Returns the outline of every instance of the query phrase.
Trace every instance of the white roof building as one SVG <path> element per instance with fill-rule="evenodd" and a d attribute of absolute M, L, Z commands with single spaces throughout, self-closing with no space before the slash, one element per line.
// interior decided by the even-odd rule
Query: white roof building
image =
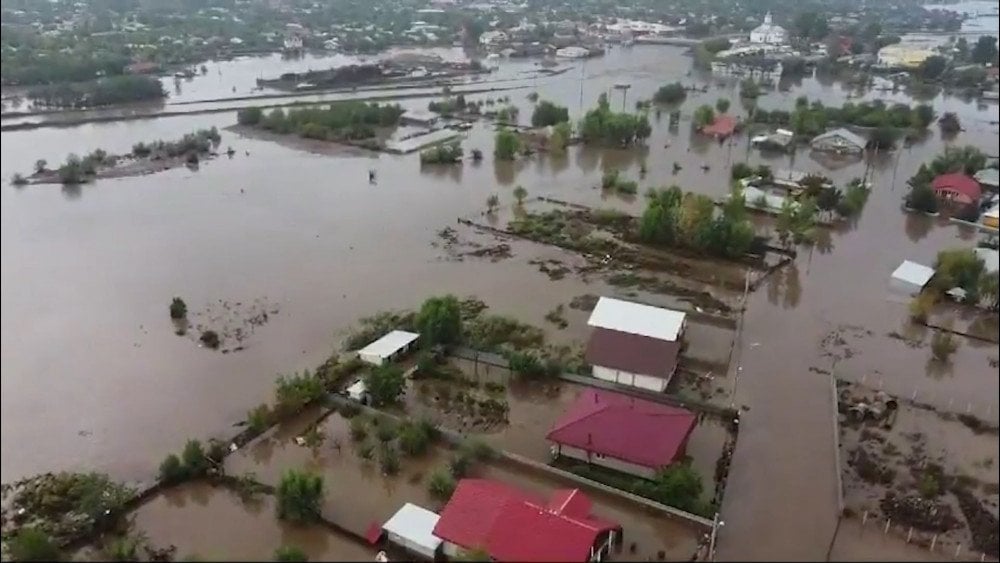
<path fill-rule="evenodd" d="M 398 330 L 393 330 L 387 334 L 358 351 L 359 358 L 368 363 L 379 366 L 392 359 L 400 353 L 405 351 L 419 338 L 418 334 L 410 332 Z"/>
<path fill-rule="evenodd" d="M 985 271 L 990 274 L 1000 271 L 1000 253 L 998 250 L 982 247 L 978 247 L 974 250 L 978 258 L 984 262 Z"/>
<path fill-rule="evenodd" d="M 432 511 L 410 503 L 405 503 L 381 528 L 388 534 L 389 541 L 414 553 L 433 560 L 443 541 L 432 533 L 438 522 L 440 516 Z"/>
<path fill-rule="evenodd" d="M 588 321 L 589 326 L 606 329 L 668 341 L 676 341 L 680 339 L 685 326 L 686 314 L 678 311 L 601 296 Z"/>
<path fill-rule="evenodd" d="M 895 290 L 911 295 L 915 295 L 919 293 L 934 275 L 934 269 L 912 261 L 906 260 L 892 273 L 890 284 Z"/>
<path fill-rule="evenodd" d="M 749 39 L 751 43 L 760 44 L 772 44 L 779 45 L 787 43 L 788 37 L 787 32 L 783 27 L 773 24 L 770 11 L 765 16 L 762 24 L 751 31 Z"/>

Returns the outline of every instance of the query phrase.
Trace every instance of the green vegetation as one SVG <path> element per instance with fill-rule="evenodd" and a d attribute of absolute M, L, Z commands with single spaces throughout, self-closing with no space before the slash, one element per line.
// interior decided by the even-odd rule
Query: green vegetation
<path fill-rule="evenodd" d="M 398 473 L 400 468 L 400 463 L 397 451 L 388 441 L 383 441 L 379 448 L 379 466 L 384 475 L 394 475 Z"/>
<path fill-rule="evenodd" d="M 791 112 L 781 110 L 769 111 L 758 109 L 752 114 L 755 122 L 788 127 L 797 134 L 814 136 L 823 132 L 832 126 L 843 125 L 850 125 L 862 127 L 899 129 L 906 128 L 926 128 L 933 118 L 927 120 L 928 108 L 933 116 L 932 108 L 911 107 L 905 104 L 895 104 L 888 106 L 881 100 L 856 104 L 849 102 L 838 108 L 825 106 L 819 101 L 809 102 L 804 103 L 797 103 L 795 109 Z"/>
<path fill-rule="evenodd" d="M 453 559 L 457 561 L 468 562 L 489 562 L 494 560 L 486 549 L 482 547 L 477 547 L 472 549 L 463 550 Z"/>
<path fill-rule="evenodd" d="M 466 102 L 465 96 L 460 94 L 454 97 L 449 97 L 440 101 L 431 101 L 428 105 L 428 110 L 442 115 L 447 117 L 464 112 L 474 105 Z"/>
<path fill-rule="evenodd" d="M 195 154 L 203 154 L 207 153 L 221 142 L 221 135 L 214 126 L 208 129 L 201 129 L 185 135 L 179 140 L 169 142 L 160 140 L 149 143 L 140 142 L 133 145 L 131 153 L 136 158 L 149 158 L 153 159 L 164 158 L 175 158 Z M 94 156 L 93 152 L 90 156 Z"/>
<path fill-rule="evenodd" d="M 499 206 L 499 197 L 495 194 L 490 194 L 487 198 L 486 205 L 487 203 L 487 214 L 493 214 Z"/>
<path fill-rule="evenodd" d="M 263 403 L 248 412 L 247 419 L 247 426 L 251 433 L 256 435 L 262 432 L 270 426 L 274 417 L 270 408 L 267 404 Z"/>
<path fill-rule="evenodd" d="M 420 456 L 425 454 L 437 434 L 436 428 L 428 421 L 421 421 L 417 423 L 406 421 L 400 427 L 398 433 L 398 439 L 400 451 L 406 455 L 411 456 Z"/>
<path fill-rule="evenodd" d="M 531 119 L 532 126 L 537 127 L 543 127 L 550 126 L 569 121 L 569 113 L 566 107 L 560 106 L 546 100 L 543 100 L 535 106 Z"/>
<path fill-rule="evenodd" d="M 956 134 L 962 130 L 962 128 L 960 120 L 956 113 L 952 112 L 945 112 L 938 121 L 939 126 L 943 134 Z"/>
<path fill-rule="evenodd" d="M 450 471 L 443 469 L 438 469 L 432 473 L 428 481 L 428 491 L 433 498 L 445 502 L 450 499 L 457 485 L 455 478 L 451 475 Z"/>
<path fill-rule="evenodd" d="M 308 369 L 301 374 L 297 373 L 291 376 L 282 376 L 277 379 L 275 390 L 275 398 L 274 415 L 279 419 L 298 412 L 308 404 L 321 398 L 325 391 L 323 383 L 319 378 L 312 375 Z"/>
<path fill-rule="evenodd" d="M 739 97 L 743 99 L 757 99 L 762 93 L 761 89 L 758 83 L 751 78 L 745 78 L 740 83 Z"/>
<path fill-rule="evenodd" d="M 730 46 L 730 41 L 725 38 L 717 38 L 703 41 L 694 47 L 694 62 L 696 67 L 703 68 L 708 68 L 718 52 L 728 49 Z"/>
<path fill-rule="evenodd" d="M 27 179 L 20 173 L 15 173 L 11 179 L 11 184 L 15 186 L 22 186 L 28 183 Z"/>
<path fill-rule="evenodd" d="M 187 314 L 187 307 L 185 302 L 179 297 L 174 297 L 169 307 L 170 318 L 177 320 L 186 318 Z"/>
<path fill-rule="evenodd" d="M 985 265 L 982 259 L 970 248 L 943 250 L 939 252 L 934 267 L 935 273 L 930 283 L 932 287 L 944 292 L 956 287 L 960 288 L 966 292 L 966 299 L 973 303 L 977 302 L 979 297 L 979 285 L 985 274 Z"/>
<path fill-rule="evenodd" d="M 949 173 L 962 173 L 971 175 L 986 166 L 987 156 L 980 150 L 972 145 L 962 147 L 948 147 L 929 164 L 921 164 L 916 173 L 907 182 L 911 189 L 906 198 L 906 202 L 909 207 L 923 212 L 932 213 L 936 212 L 938 208 L 938 201 L 931 187 L 931 183 L 936 176 Z"/>
<path fill-rule="evenodd" d="M 813 198 L 805 197 L 796 203 L 786 199 L 775 220 L 775 230 L 782 244 L 786 246 L 790 243 L 796 245 L 813 241 L 816 233 L 816 218 L 818 206 Z"/>
<path fill-rule="evenodd" d="M 655 93 L 653 97 L 654 102 L 662 104 L 677 104 L 683 102 L 686 97 L 686 90 L 680 82 L 674 82 L 660 87 Z"/>
<path fill-rule="evenodd" d="M 274 554 L 274 560 L 280 562 L 307 562 L 308 558 L 303 550 L 295 546 L 283 545 L 276 550 Z"/>
<path fill-rule="evenodd" d="M 154 77 L 133 75 L 102 78 L 80 83 L 61 82 L 39 86 L 31 89 L 28 94 L 38 105 L 62 108 L 74 108 L 95 107 L 126 103 L 160 100 L 167 96 L 159 80 Z"/>
<path fill-rule="evenodd" d="M 643 142 L 651 133 L 651 127 L 645 114 L 636 115 L 611 111 L 606 94 L 601 93 L 598 102 L 598 107 L 587 112 L 580 124 L 579 131 L 584 143 L 621 147 Z"/>
<path fill-rule="evenodd" d="M 494 155 L 496 159 L 511 161 L 515 159 L 521 148 L 520 139 L 514 131 L 502 127 L 495 135 L 495 142 Z"/>
<path fill-rule="evenodd" d="M 174 454 L 170 454 L 160 463 L 158 478 L 162 483 L 172 484 L 206 475 L 213 464 L 221 463 L 224 454 L 220 452 L 211 452 L 212 455 L 207 454 L 199 440 L 188 440 L 180 457 Z"/>
<path fill-rule="evenodd" d="M 252 108 L 243 110 L 245 124 L 255 126 L 280 134 L 296 134 L 305 138 L 336 141 L 369 139 L 375 136 L 375 127 L 387 127 L 396 125 L 404 111 L 398 104 L 384 104 L 349 101 L 335 103 L 323 108 L 314 108 L 310 107 L 287 110 L 276 108 L 264 115 L 258 115 L 255 124 L 253 120 Z"/>
<path fill-rule="evenodd" d="M 59 561 L 61 556 L 59 549 L 47 533 L 40 529 L 33 527 L 25 527 L 7 540 L 7 548 L 11 561 Z"/>
<path fill-rule="evenodd" d="M 364 377 L 365 385 L 375 407 L 395 403 L 402 392 L 405 385 L 405 380 L 402 368 L 392 363 L 372 368 Z"/>
<path fill-rule="evenodd" d="M 947 362 L 952 354 L 957 350 L 958 344 L 950 333 L 941 331 L 936 331 L 933 335 L 931 341 L 931 348 L 934 359 L 940 362 Z"/>
<path fill-rule="evenodd" d="M 979 37 L 970 54 L 970 59 L 973 63 L 982 64 L 990 64 L 997 65 L 998 49 L 996 45 L 997 38 L 989 35 L 985 35 Z"/>
<path fill-rule="evenodd" d="M 715 113 L 712 107 L 706 104 L 704 104 L 695 109 L 693 116 L 693 123 L 697 129 L 701 129 L 711 124 L 715 118 Z"/>
<path fill-rule="evenodd" d="M 730 107 L 730 103 L 729 99 L 725 98 L 720 98 L 716 101 L 715 108 L 719 113 L 726 113 Z"/>
<path fill-rule="evenodd" d="M 496 118 L 499 123 L 516 125 L 519 114 L 519 110 L 516 106 L 510 105 L 500 109 L 496 113 Z"/>
<path fill-rule="evenodd" d="M 555 125 L 549 138 L 549 146 L 552 151 L 559 153 L 564 152 L 569 144 L 572 136 L 572 125 L 567 121 L 563 121 Z"/>
<path fill-rule="evenodd" d="M 460 340 L 462 333 L 462 320 L 461 307 L 457 298 L 451 294 L 446 296 L 429 298 L 423 303 L 415 321 L 425 346 L 440 344 L 448 345 L 456 343 Z"/>
<path fill-rule="evenodd" d="M 637 478 L 595 466 L 577 465 L 570 468 L 572 472 L 582 477 L 596 481 L 688 512 L 707 517 L 711 515 L 712 507 L 700 500 L 703 489 L 701 478 L 691 466 L 689 460 L 673 464 L 659 471 L 652 480 Z"/>
<path fill-rule="evenodd" d="M 601 188 L 604 190 L 622 194 L 633 195 L 638 192 L 638 184 L 634 181 L 626 180 L 621 177 L 620 172 L 616 169 L 608 169 L 602 176 Z"/>
<path fill-rule="evenodd" d="M 122 535 L 114 538 L 104 548 L 104 556 L 111 561 L 139 561 L 139 548 L 144 546 L 145 542 L 141 536 Z"/>
<path fill-rule="evenodd" d="M 425 150 L 420 153 L 420 164 L 452 164 L 461 162 L 464 154 L 459 142 L 455 142 L 443 143 Z"/>
<path fill-rule="evenodd" d="M 523 205 L 523 201 L 528 194 L 527 190 L 523 186 L 519 185 L 513 189 L 513 194 L 519 206 Z"/>
<path fill-rule="evenodd" d="M 277 515 L 279 519 L 288 520 L 292 522 L 312 522 L 320 519 L 324 484 L 323 477 L 309 472 L 290 469 L 283 474 L 277 490 Z"/>
<path fill-rule="evenodd" d="M 721 214 L 716 215 L 713 201 L 705 195 L 691 193 L 685 194 L 676 185 L 664 190 L 653 190 L 649 195 L 647 206 L 640 220 L 638 234 L 640 240 L 652 244 L 687 247 L 716 256 L 739 257 L 749 251 L 754 238 L 753 229 L 746 217 L 742 194 L 735 191 Z"/>

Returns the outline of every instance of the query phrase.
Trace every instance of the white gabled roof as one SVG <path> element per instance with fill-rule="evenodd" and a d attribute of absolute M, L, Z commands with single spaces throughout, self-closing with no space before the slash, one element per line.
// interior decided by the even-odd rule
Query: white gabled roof
<path fill-rule="evenodd" d="M 912 261 L 906 260 L 892 273 L 892 278 L 921 287 L 926 285 L 934 274 L 934 269 Z"/>
<path fill-rule="evenodd" d="M 394 330 L 375 341 L 369 344 L 358 352 L 361 355 L 373 355 L 382 358 L 386 358 L 408 345 L 417 339 L 419 335 L 415 333 L 398 330 Z"/>
<path fill-rule="evenodd" d="M 663 308 L 601 296 L 588 321 L 589 326 L 629 333 L 667 341 L 674 341 L 678 340 L 685 318 L 685 313 Z"/>
<path fill-rule="evenodd" d="M 407 502 L 382 526 L 385 531 L 399 536 L 412 543 L 424 548 L 428 551 L 435 551 L 443 541 L 432 533 L 440 517 L 439 515 L 429 510 Z"/>
<path fill-rule="evenodd" d="M 985 270 L 988 273 L 992 273 L 1000 271 L 1000 252 L 994 249 L 979 247 L 973 249 L 978 258 L 984 262 Z"/>

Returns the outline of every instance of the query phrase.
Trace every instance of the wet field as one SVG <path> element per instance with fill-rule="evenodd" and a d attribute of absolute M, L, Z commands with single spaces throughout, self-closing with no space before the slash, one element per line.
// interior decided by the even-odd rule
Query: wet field
<path fill-rule="evenodd" d="M 651 117 L 654 130 L 646 149 L 627 151 L 573 147 L 565 157 L 537 157 L 513 163 L 484 162 L 447 170 L 421 169 L 417 158 L 351 151 L 325 156 L 223 132 L 222 147 L 233 146 L 237 156 L 216 159 L 197 170 L 178 169 L 150 176 L 102 181 L 81 187 L 0 187 L 2 227 L 2 481 L 42 471 L 70 468 L 100 469 L 120 478 L 149 480 L 165 451 L 178 451 L 187 438 L 229 433 L 250 407 L 270 397 L 276 375 L 313 367 L 330 354 L 352 322 L 377 310 L 416 307 L 426 296 L 448 292 L 484 299 L 494 311 L 545 327 L 544 313 L 580 294 L 625 294 L 599 280 L 550 279 L 528 260 L 545 255 L 568 259 L 564 250 L 514 243 L 514 257 L 497 263 L 471 257 L 458 262 L 434 244 L 439 229 L 481 212 L 491 192 L 510 206 L 513 186 L 523 185 L 530 194 L 639 213 L 644 202 L 603 196 L 597 188 L 602 171 L 615 167 L 634 179 L 643 160 L 649 169 L 639 188 L 672 184 L 717 198 L 728 192 L 730 163 L 744 161 L 825 173 L 840 184 L 865 172 L 864 161 L 830 168 L 806 150 L 791 157 L 761 156 L 743 135 L 721 145 L 689 133 L 693 108 L 723 96 L 734 99 L 732 113 L 742 113 L 735 79 L 707 79 L 689 71 L 690 61 L 678 47 L 639 46 L 578 64 L 563 76 L 522 80 L 525 90 L 501 93 L 521 107 L 521 121 L 530 119 L 527 91 L 563 103 L 576 118 L 615 82 L 630 81 L 627 109 L 668 81 L 711 85 L 709 92 L 689 94 L 677 131 L 669 131 L 666 114 Z M 939 249 L 974 245 L 974 233 L 900 211 L 906 178 L 949 144 L 974 144 L 993 156 L 998 153 L 998 106 L 939 96 L 931 100 L 937 112 L 957 111 L 967 131 L 947 143 L 932 125 L 928 139 L 872 160 L 874 190 L 857 224 L 832 233 L 827 244 L 801 252 L 793 267 L 771 278 L 750 297 L 732 373 L 736 405 L 746 405 L 723 513 L 721 557 L 764 557 L 781 545 L 785 558 L 824 556 L 836 519 L 830 380 L 809 368 L 827 369 L 848 380 L 879 378 L 887 390 L 906 396 L 914 392 L 936 405 L 997 417 L 1000 385 L 989 362 L 997 348 L 962 342 L 947 374 L 928 371 L 929 348 L 912 348 L 889 335 L 907 321 L 906 304 L 889 300 L 886 289 L 890 272 L 905 258 L 931 264 Z M 28 171 L 39 157 L 58 164 L 71 152 L 126 152 L 135 142 L 176 138 L 197 128 L 233 125 L 232 112 L 4 133 L 0 177 Z M 194 312 L 218 302 L 264 299 L 280 305 L 280 312 L 250 337 L 244 351 L 222 355 L 175 336 L 166 309 L 173 296 L 182 296 Z M 810 78 L 760 98 L 761 108 L 789 107 L 799 94 L 840 105 L 849 92 L 839 84 Z M 566 310 L 573 323 L 563 332 L 548 325 L 555 342 L 583 338 L 583 312 Z M 492 128 L 477 124 L 462 146 L 492 152 Z M 830 332 L 843 331 L 852 355 L 822 344 Z M 512 60 L 503 72 L 515 77 L 535 63 Z M 903 99 L 903 95 L 872 90 L 855 99 Z M 787 498 L 799 499 L 797 511 L 782 509 Z M 378 184 L 369 185 L 366 171 L 377 169 Z M 611 105 L 622 108 L 621 94 L 612 92 Z M 856 335 L 845 326 L 859 326 L 872 333 Z M 403 103 L 410 107 L 426 107 L 423 100 Z"/>

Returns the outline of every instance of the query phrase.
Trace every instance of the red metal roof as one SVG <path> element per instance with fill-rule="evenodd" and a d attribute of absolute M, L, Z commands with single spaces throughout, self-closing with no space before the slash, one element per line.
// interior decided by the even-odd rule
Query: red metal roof
<path fill-rule="evenodd" d="M 610 368 L 631 373 L 658 377 L 669 380 L 674 373 L 678 360 L 681 345 L 680 341 L 669 341 L 608 329 L 596 328 L 589 339 L 585 353 L 585 360 L 590 365 Z"/>
<path fill-rule="evenodd" d="M 525 561 L 539 562 L 572 561 L 588 561 L 591 549 L 599 534 L 621 526 L 589 516 L 590 501 L 578 490 L 556 491 L 551 503 L 545 503 L 501 482 L 482 479 L 462 479 L 442 512 L 433 533 L 440 538 L 466 549 L 485 549 L 493 559 L 506 562 Z"/>
<path fill-rule="evenodd" d="M 577 400 L 556 423 L 547 436 L 548 440 L 643 466 L 657 469 L 678 461 L 684 452 L 687 441 L 697 421 L 696 415 L 687 410 L 612 392 L 594 389 L 587 389 L 581 393 Z"/>
<path fill-rule="evenodd" d="M 977 203 L 981 196 L 981 187 L 975 179 L 967 175 L 960 173 L 951 173 L 938 176 L 933 180 L 931 185 L 935 192 L 944 192 L 954 199 L 964 203 Z"/>
<path fill-rule="evenodd" d="M 701 132 L 707 135 L 711 135 L 717 137 L 728 137 L 734 133 L 737 123 L 735 117 L 727 114 L 720 114 L 715 116 L 713 123 L 702 128 Z"/>

